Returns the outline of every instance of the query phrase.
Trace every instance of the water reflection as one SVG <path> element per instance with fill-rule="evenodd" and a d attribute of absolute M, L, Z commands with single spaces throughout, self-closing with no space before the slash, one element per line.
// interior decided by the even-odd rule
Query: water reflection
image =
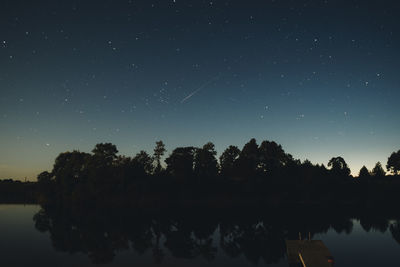
<path fill-rule="evenodd" d="M 208 210 L 159 212 L 153 213 L 140 211 L 110 210 L 101 208 L 86 210 L 64 208 L 62 209 L 42 208 L 33 218 L 37 230 L 41 232 L 49 232 L 52 244 L 55 250 L 64 252 L 73 253 L 81 252 L 87 255 L 93 263 L 107 263 L 112 262 L 118 252 L 133 249 L 139 254 L 152 253 L 154 261 L 158 263 L 162 262 L 167 252 L 176 258 L 190 259 L 202 258 L 208 261 L 213 261 L 220 250 L 232 258 L 243 256 L 249 262 L 255 264 L 262 262 L 269 264 L 281 262 L 286 256 L 286 249 L 285 240 L 293 240 L 298 238 L 300 232 L 304 234 L 309 232 L 312 239 L 315 234 L 326 233 L 329 229 L 333 229 L 338 233 L 350 234 L 353 229 L 353 218 L 359 219 L 362 227 L 365 231 L 377 231 L 384 232 L 389 229 L 394 239 L 400 244 L 400 220 L 390 220 L 383 216 L 368 216 L 364 214 L 357 217 L 318 211 L 299 212 L 295 211 L 265 211 L 262 216 L 258 213 L 254 213 L 247 211 L 212 211 Z"/>

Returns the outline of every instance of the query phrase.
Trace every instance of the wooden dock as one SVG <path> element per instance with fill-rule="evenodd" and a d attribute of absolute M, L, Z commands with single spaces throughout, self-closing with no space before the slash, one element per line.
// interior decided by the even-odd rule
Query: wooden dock
<path fill-rule="evenodd" d="M 334 263 L 333 258 L 328 249 L 321 240 L 288 240 L 286 241 L 288 260 L 290 265 L 300 266 L 307 267 L 332 267 Z"/>

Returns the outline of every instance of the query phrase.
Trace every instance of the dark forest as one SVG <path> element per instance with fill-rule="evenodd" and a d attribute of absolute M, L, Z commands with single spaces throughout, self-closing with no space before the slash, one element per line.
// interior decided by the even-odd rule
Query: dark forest
<path fill-rule="evenodd" d="M 87 207 L 99 205 L 160 208 L 165 207 L 242 207 L 258 205 L 272 207 L 342 205 L 346 206 L 393 205 L 399 201 L 400 183 L 399 175 L 400 167 L 400 150 L 391 154 L 386 164 L 387 174 L 379 161 L 370 172 L 364 165 L 356 177 L 350 176 L 350 170 L 342 157 L 332 157 L 326 166 L 313 164 L 307 160 L 302 162 L 283 150 L 282 146 L 272 141 L 263 141 L 259 146 L 253 138 L 240 149 L 235 146 L 229 146 L 217 160 L 214 144 L 210 142 L 201 147 L 177 147 L 166 157 L 163 164 L 162 159 L 166 152 L 163 141 L 157 141 L 152 155 L 142 150 L 133 157 L 119 156 L 117 147 L 110 143 L 98 143 L 91 153 L 76 151 L 60 153 L 55 160 L 53 170 L 40 173 L 37 178 L 37 183 L 26 183 L 3 180 L 0 184 L 2 202 L 20 201 L 36 202 L 45 205 L 69 205 Z"/>

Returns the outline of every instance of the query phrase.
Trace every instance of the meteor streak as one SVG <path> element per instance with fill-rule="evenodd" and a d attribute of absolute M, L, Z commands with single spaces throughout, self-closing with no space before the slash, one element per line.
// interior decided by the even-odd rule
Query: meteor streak
<path fill-rule="evenodd" d="M 219 75 L 218 75 L 214 77 L 203 84 L 195 90 L 181 100 L 181 103 L 183 103 L 190 99 L 190 98 L 205 87 L 209 85 L 212 82 L 217 79 L 218 79 Z"/>

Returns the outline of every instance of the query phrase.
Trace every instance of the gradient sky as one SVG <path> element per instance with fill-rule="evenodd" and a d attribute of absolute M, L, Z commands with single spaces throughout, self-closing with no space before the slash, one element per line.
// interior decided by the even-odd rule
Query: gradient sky
<path fill-rule="evenodd" d="M 400 110 L 398 102 L 400 95 L 400 10 L 398 1 L 294 1 L 186 1 L 182 0 L 104 1 L 19 1 L 1 0 L 0 8 L 0 178 L 33 179 L 43 170 L 51 170 L 55 157 L 61 152 L 76 149 L 88 152 L 99 142 L 113 142 L 122 154 L 132 156 L 143 149 L 151 153 L 156 140 L 163 139 L 169 153 L 174 147 L 190 145 L 200 146 L 208 141 L 215 142 L 219 155 L 230 144 L 241 147 L 254 136 L 259 143 L 263 140 L 274 140 L 295 157 L 326 164 L 332 156 L 343 156 L 355 175 L 364 163 L 370 170 L 378 160 L 385 164 L 390 153 L 400 149 Z"/>

